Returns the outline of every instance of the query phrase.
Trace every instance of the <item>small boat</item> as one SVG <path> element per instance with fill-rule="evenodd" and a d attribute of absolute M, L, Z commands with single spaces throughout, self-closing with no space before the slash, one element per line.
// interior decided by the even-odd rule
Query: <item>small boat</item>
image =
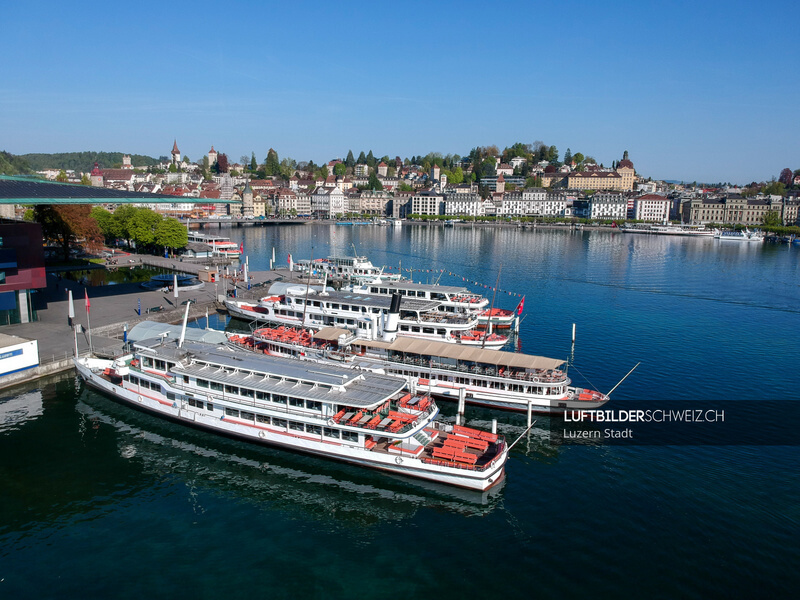
<path fill-rule="evenodd" d="M 764 235 L 758 231 L 752 231 L 746 228 L 743 230 L 724 230 L 714 229 L 714 238 L 724 241 L 749 242 L 764 242 Z"/>

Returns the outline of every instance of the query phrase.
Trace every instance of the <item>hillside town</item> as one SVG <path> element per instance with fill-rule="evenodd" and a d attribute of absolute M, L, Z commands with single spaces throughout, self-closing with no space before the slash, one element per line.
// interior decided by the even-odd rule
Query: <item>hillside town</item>
<path fill-rule="evenodd" d="M 176 217 L 233 219 L 294 218 L 335 219 L 350 215 L 368 218 L 584 219 L 600 222 L 631 220 L 660 223 L 672 220 L 694 225 L 717 224 L 760 226 L 768 219 L 775 224 L 789 226 L 798 224 L 800 202 L 796 189 L 783 194 L 766 193 L 744 196 L 742 188 L 732 186 L 711 188 L 652 180 L 637 173 L 627 151 L 610 167 L 596 164 L 593 159 L 567 151 L 560 163 L 554 147 L 544 147 L 545 152 L 509 156 L 508 150 L 463 158 L 447 156 L 447 160 L 410 160 L 366 157 L 335 159 L 316 169 L 292 162 L 280 174 L 264 175 L 253 155 L 251 164 L 231 162 L 212 145 L 201 161 L 193 163 L 183 156 L 175 139 L 169 158 L 160 164 L 146 168 L 133 167 L 130 155 L 123 155 L 122 164 L 109 169 L 96 164 L 90 173 L 52 169 L 38 171 L 46 179 L 88 183 L 94 186 L 134 192 L 147 192 L 177 196 L 174 205 L 155 205 L 151 207 Z M 176 201 L 181 197 L 204 199 L 204 203 Z M 792 175 L 789 185 L 800 185 L 800 175 Z M 270 148 L 267 161 L 277 161 L 277 153 Z M 448 161 L 449 171 L 441 165 Z"/>

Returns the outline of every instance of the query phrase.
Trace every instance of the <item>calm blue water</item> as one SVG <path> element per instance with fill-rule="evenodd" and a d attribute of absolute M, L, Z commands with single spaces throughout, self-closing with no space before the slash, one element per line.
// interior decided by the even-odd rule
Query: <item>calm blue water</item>
<path fill-rule="evenodd" d="M 694 447 L 604 446 L 550 446 L 546 418 L 514 449 L 504 486 L 485 496 L 437 487 L 195 432 L 131 411 L 77 385 L 73 377 L 62 377 L 6 393 L 0 403 L 0 593 L 4 598 L 39 597 L 248 596 L 335 598 L 419 597 L 466 598 L 479 593 L 502 597 L 796 597 L 800 587 L 796 564 L 800 518 L 797 447 L 746 446 Z M 722 244 L 717 241 L 554 230 L 305 226 L 301 227 L 233 229 L 222 233 L 244 243 L 252 269 L 265 269 L 274 246 L 281 265 L 290 251 L 295 259 L 352 253 L 352 245 L 376 263 L 414 270 L 414 280 L 434 279 L 443 268 L 441 283 L 462 285 L 464 279 L 493 286 L 501 272 L 497 305 L 512 309 L 526 295 L 520 342 L 525 352 L 568 358 L 572 323 L 578 326 L 572 377 L 607 391 L 638 361 L 642 366 L 614 393 L 616 400 L 799 399 L 797 333 L 800 320 L 800 251 L 793 247 Z M 500 431 L 513 439 L 524 427 L 524 416 L 468 408 L 468 422 L 485 426 L 498 417 Z"/>

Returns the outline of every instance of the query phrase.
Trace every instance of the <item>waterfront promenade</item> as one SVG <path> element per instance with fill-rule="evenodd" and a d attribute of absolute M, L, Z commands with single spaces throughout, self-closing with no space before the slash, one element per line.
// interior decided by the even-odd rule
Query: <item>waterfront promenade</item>
<path fill-rule="evenodd" d="M 48 308 L 38 311 L 38 322 L 2 326 L 3 333 L 38 342 L 40 367 L 9 376 L 0 378 L 0 388 L 28 381 L 38 377 L 70 368 L 74 345 L 72 330 L 69 325 L 69 291 L 72 291 L 75 317 L 73 321 L 87 329 L 91 321 L 92 345 L 97 353 L 114 352 L 121 350 L 124 324 L 130 330 L 135 324 L 145 320 L 174 323 L 181 322 L 185 309 L 185 300 L 197 302 L 190 307 L 190 320 L 216 313 L 219 297 L 232 288 L 234 282 L 227 280 L 205 284 L 204 289 L 179 291 L 179 298 L 175 298 L 172 291 L 148 290 L 135 283 L 114 285 L 90 286 L 48 273 L 47 288 L 36 291 L 44 296 Z M 204 265 L 198 263 L 180 262 L 176 259 L 132 254 L 127 265 L 133 266 L 143 264 L 193 274 L 205 269 Z M 286 278 L 288 270 L 282 269 L 275 271 L 250 272 L 251 285 L 260 284 L 280 277 Z M 239 281 L 236 285 L 238 296 L 255 298 L 265 289 L 259 286 L 248 292 L 246 284 Z M 78 334 L 78 348 L 81 352 L 90 348 L 88 332 Z M 84 297 L 88 293 L 90 308 L 88 320 Z M 147 312 L 154 307 L 160 308 L 157 312 Z M 137 313 L 141 301 L 141 316 Z"/>

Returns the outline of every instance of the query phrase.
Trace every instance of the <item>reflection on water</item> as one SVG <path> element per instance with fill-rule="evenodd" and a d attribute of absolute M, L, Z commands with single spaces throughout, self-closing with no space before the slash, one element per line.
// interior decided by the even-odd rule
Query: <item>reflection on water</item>
<path fill-rule="evenodd" d="M 40 390 L 34 390 L 23 394 L 6 398 L 0 398 L 0 433 L 18 429 L 26 422 L 34 419 L 42 415 L 44 411 L 42 395 Z"/>
<path fill-rule="evenodd" d="M 274 510 L 302 511 L 304 515 L 326 520 L 332 517 L 361 525 L 406 519 L 422 507 L 448 510 L 465 515 L 482 515 L 491 511 L 502 496 L 502 484 L 484 493 L 387 475 L 286 451 L 217 438 L 211 433 L 188 430 L 180 425 L 163 423 L 158 419 L 116 404 L 87 388 L 75 406 L 88 430 L 110 429 L 114 434 L 117 455 L 120 460 L 137 463 L 143 480 L 151 476 L 178 475 L 190 487 L 228 496 Z M 192 493 L 188 499 L 197 503 L 198 494 Z M 193 509 L 203 511 L 203 506 L 199 503 Z"/>

